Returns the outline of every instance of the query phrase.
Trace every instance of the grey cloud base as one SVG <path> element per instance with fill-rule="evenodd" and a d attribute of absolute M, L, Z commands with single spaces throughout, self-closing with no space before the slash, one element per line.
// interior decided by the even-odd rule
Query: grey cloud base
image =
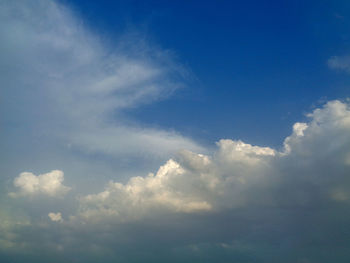
<path fill-rule="evenodd" d="M 292 134 L 286 138 L 283 150 L 279 151 L 266 147 L 253 146 L 240 141 L 222 140 L 218 143 L 218 149 L 210 156 L 184 151 L 161 166 L 157 173 L 142 177 L 134 177 L 124 184 L 111 181 L 102 192 L 78 197 L 79 206 L 74 214 L 51 214 L 56 220 L 46 217 L 36 222 L 17 218 L 1 224 L 1 256 L 21 263 L 20 254 L 35 258 L 42 251 L 47 251 L 44 261 L 59 262 L 66 260 L 80 262 L 95 262 L 101 260 L 105 262 L 223 262 L 231 261 L 246 262 L 347 262 L 349 257 L 350 183 L 350 110 L 346 102 L 332 101 L 308 115 L 311 120 L 307 123 L 296 123 Z"/>

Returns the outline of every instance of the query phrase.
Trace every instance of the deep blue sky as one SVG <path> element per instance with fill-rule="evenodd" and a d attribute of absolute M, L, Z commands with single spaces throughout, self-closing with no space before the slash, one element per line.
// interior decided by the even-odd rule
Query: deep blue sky
<path fill-rule="evenodd" d="M 331 56 L 348 54 L 349 50 L 350 3 L 346 1 L 99 1 L 63 0 L 82 17 L 83 21 L 100 34 L 116 41 L 121 34 L 136 32 L 148 41 L 174 53 L 180 63 L 192 71 L 194 78 L 188 84 L 187 88 L 178 91 L 169 99 L 126 112 L 139 122 L 164 128 L 173 129 L 205 143 L 212 143 L 222 138 L 242 139 L 250 143 L 280 147 L 284 137 L 288 135 L 294 122 L 303 120 L 305 114 L 326 100 L 349 97 L 349 79 L 345 74 L 329 70 L 326 62 Z"/>

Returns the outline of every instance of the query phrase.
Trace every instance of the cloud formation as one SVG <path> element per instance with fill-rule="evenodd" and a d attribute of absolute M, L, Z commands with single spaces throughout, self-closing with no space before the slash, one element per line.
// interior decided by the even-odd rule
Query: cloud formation
<path fill-rule="evenodd" d="M 110 215 L 118 219 L 133 218 L 162 209 L 180 212 L 212 211 L 259 204 L 268 206 L 301 205 L 312 203 L 318 199 L 325 201 L 347 201 L 350 193 L 348 188 L 346 174 L 349 170 L 350 160 L 350 113 L 348 104 L 337 101 L 330 101 L 323 108 L 317 109 L 307 116 L 312 120 L 308 123 L 296 123 L 293 127 L 293 133 L 285 139 L 284 146 L 281 152 L 267 147 L 252 146 L 241 141 L 221 140 L 217 143 L 218 149 L 212 156 L 208 156 L 185 151 L 179 154 L 176 161 L 170 160 L 160 168 L 156 174 L 150 174 L 146 177 L 133 177 L 125 185 L 115 182 L 110 182 L 104 191 L 100 193 L 86 196 L 80 199 L 81 205 L 80 215 L 86 219 L 90 217 L 103 218 Z M 289 194 L 285 197 L 278 195 L 283 192 Z"/>
<path fill-rule="evenodd" d="M 120 183 L 110 182 L 104 191 L 98 194 L 85 196 L 80 200 L 82 205 L 87 208 L 81 212 L 82 217 L 89 218 L 92 216 L 102 217 L 110 215 L 120 218 L 129 219 L 145 213 L 149 213 L 154 209 L 168 209 L 180 212 L 206 211 L 211 209 L 211 205 L 197 197 L 193 195 L 194 188 L 186 187 L 186 183 L 191 183 L 192 179 L 195 180 L 198 178 L 190 178 L 190 176 L 180 164 L 170 159 L 165 165 L 161 166 L 155 176 L 152 172 L 146 177 L 132 177 L 126 185 Z M 206 184 L 205 182 L 196 181 Z"/>
<path fill-rule="evenodd" d="M 91 32 L 75 14 L 57 1 L 35 0 L 30 2 L 24 1 L 5 1 L 1 2 L 0 21 L 0 32 L 2 36 L 0 47 L 0 67 L 6 69 L 2 73 L 1 90 L 7 99 L 2 105 L 2 120 L 6 129 L 13 135 L 29 137 L 27 141 L 34 142 L 33 137 L 40 137 L 40 141 L 48 140 L 50 145 L 58 143 L 65 147 L 67 152 L 78 151 L 88 154 L 104 155 L 115 160 L 138 158 L 146 159 L 150 162 L 163 159 L 182 149 L 190 149 L 200 151 L 201 147 L 191 139 L 182 136 L 176 132 L 141 126 L 127 117 L 124 110 L 137 107 L 169 97 L 175 90 L 184 86 L 186 82 L 187 70 L 173 59 L 170 52 L 156 48 L 134 35 L 126 35 L 114 43 Z"/>
<path fill-rule="evenodd" d="M 15 177 L 13 184 L 19 190 L 16 192 L 11 192 L 10 195 L 12 197 L 25 196 L 44 195 L 52 197 L 63 197 L 70 189 L 70 188 L 62 184 L 64 180 L 64 173 L 59 170 L 54 170 L 45 174 L 41 174 L 37 176 L 35 174 L 28 172 L 24 172 L 20 174 L 16 179 Z"/>
<path fill-rule="evenodd" d="M 10 196 L 27 198 L 11 198 L 7 195 L 0 199 L 0 262 L 233 262 L 280 262 L 293 263 L 348 262 L 349 255 L 350 189 L 350 104 L 346 101 L 331 101 L 307 115 L 310 121 L 295 124 L 291 135 L 286 138 L 280 149 L 252 145 L 241 140 L 223 139 L 218 142 L 215 150 L 202 148 L 193 140 L 176 133 L 135 124 L 124 115 L 124 110 L 165 98 L 185 82 L 186 70 L 176 63 L 168 53 L 131 37 L 122 38 L 116 48 L 112 48 L 85 27 L 73 13 L 57 2 L 44 0 L 22 1 L 3 0 L 0 4 L 0 31 L 2 38 L 0 45 L 1 91 L 7 98 L 0 106 L 2 127 L 10 142 L 26 139 L 22 149 L 28 149 L 31 155 L 50 155 L 58 144 L 63 156 L 78 152 L 90 169 L 90 159 L 86 155 L 109 159 L 111 163 L 128 159 L 144 176 L 127 175 L 128 179 L 122 182 L 119 169 L 114 170 L 113 178 L 105 176 L 105 162 L 95 174 L 65 172 L 76 182 L 74 190 L 63 184 L 64 174 L 60 169 L 38 175 L 28 172 L 20 173 L 18 177 L 0 178 L 4 182 L 12 182 Z M 164 160 L 163 165 L 153 174 L 141 169 L 140 163 Z M 348 71 L 347 59 L 333 56 L 328 63 L 330 67 Z M 92 176 L 108 184 L 97 191 L 88 191 L 85 184 Z M 40 165 L 59 167 L 54 157 L 44 160 L 40 159 Z M 36 148 L 47 141 L 44 154 Z M 11 165 L 17 164 L 18 155 L 8 152 L 15 156 Z"/>
<path fill-rule="evenodd" d="M 238 140 L 223 139 L 217 143 L 218 149 L 209 155 L 183 151 L 160 167 L 156 173 L 141 177 L 133 177 L 124 184 L 112 181 L 100 193 L 77 196 L 78 209 L 63 222 L 59 213 L 50 215 L 51 220 L 61 221 L 58 230 L 49 229 L 44 222 L 10 227 L 6 232 L 12 243 L 24 242 L 26 233 L 31 229 L 30 240 L 45 240 L 45 250 L 72 258 L 79 251 L 90 251 L 89 260 L 94 261 L 102 255 L 106 261 L 137 262 L 142 258 L 156 262 L 161 262 L 171 257 L 175 263 L 185 260 L 209 262 L 213 259 L 210 255 L 227 255 L 217 257 L 217 262 L 225 262 L 229 259 L 262 262 L 320 262 L 328 262 L 332 258 L 340 262 L 347 262 L 347 233 L 343 231 L 348 227 L 350 198 L 350 104 L 339 101 L 331 101 L 307 115 L 310 120 L 306 123 L 296 123 L 293 127 L 293 133 L 285 139 L 283 148 L 278 150 L 267 147 L 253 146 Z M 324 255 L 319 251 L 330 246 L 337 256 Z M 149 242 L 159 243 L 151 254 Z M 46 235 L 35 236 L 46 230 Z M 25 250 L 13 247 L 16 252 Z M 26 243 L 32 249 L 40 249 Z M 132 253 L 126 247 L 132 247 Z M 153 252 L 158 256 L 152 257 Z"/>
<path fill-rule="evenodd" d="M 52 212 L 48 214 L 48 216 L 52 221 L 57 222 L 61 222 L 63 221 L 61 213 L 57 212 L 59 213 L 52 213 Z"/>

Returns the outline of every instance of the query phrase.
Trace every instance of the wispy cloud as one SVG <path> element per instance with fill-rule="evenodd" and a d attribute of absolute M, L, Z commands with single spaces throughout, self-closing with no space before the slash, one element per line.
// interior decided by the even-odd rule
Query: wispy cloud
<path fill-rule="evenodd" d="M 52 1 L 35 0 L 30 2 L 23 1 L 19 2 L 5 1 L 2 5 L 0 31 L 3 38 L 0 46 L 1 60 L 1 68 L 5 69 L 2 79 L 2 89 L 6 89 L 7 99 L 2 107 L 7 113 L 4 120 L 14 121 L 29 133 L 35 130 L 35 134 L 41 134 L 62 140 L 62 143 L 83 151 L 123 157 L 139 155 L 143 158 L 150 156 L 166 156 L 182 148 L 201 149 L 195 142 L 176 133 L 147 127 L 142 127 L 122 114 L 123 109 L 137 107 L 167 97 L 184 84 L 185 80 L 186 70 L 172 59 L 168 52 L 154 47 L 132 36 L 123 37 L 113 47 L 84 27 L 81 21 L 62 5 Z"/>
<path fill-rule="evenodd" d="M 346 72 L 349 73 L 350 73 L 350 56 L 331 56 L 333 57 L 329 58 L 327 63 L 328 63 L 329 68 L 337 70 L 341 70 Z"/>

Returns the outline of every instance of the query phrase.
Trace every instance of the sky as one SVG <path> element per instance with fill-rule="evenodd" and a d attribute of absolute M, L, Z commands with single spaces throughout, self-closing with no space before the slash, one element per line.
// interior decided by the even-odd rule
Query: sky
<path fill-rule="evenodd" d="M 293 263 L 348 262 L 350 247 L 350 32 L 350 2 L 343 1 L 163 1 L 0 0 L 0 262 L 12 262 L 280 262 Z"/>

